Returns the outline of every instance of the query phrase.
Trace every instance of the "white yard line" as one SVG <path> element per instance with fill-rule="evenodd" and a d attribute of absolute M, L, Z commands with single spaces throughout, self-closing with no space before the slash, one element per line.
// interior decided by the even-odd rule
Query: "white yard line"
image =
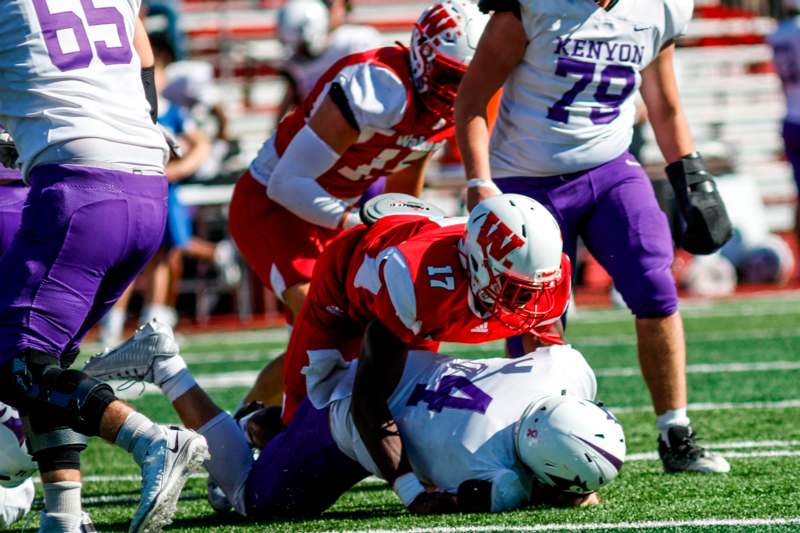
<path fill-rule="evenodd" d="M 789 457 L 795 457 L 800 456 L 800 450 L 760 450 L 748 452 L 728 451 L 719 452 L 721 456 L 728 458 L 758 458 Z M 659 459 L 657 452 L 644 452 L 626 455 L 625 462 L 654 461 Z"/>
<path fill-rule="evenodd" d="M 699 333 L 688 333 L 686 337 L 688 342 L 729 341 L 747 341 L 767 339 L 786 340 L 800 338 L 800 332 L 781 330 L 739 328 L 735 331 L 715 331 Z M 568 328 L 567 333 L 567 340 L 581 350 L 587 347 L 630 346 L 636 346 L 636 339 L 635 334 L 607 336 L 603 335 L 570 337 Z"/>
<path fill-rule="evenodd" d="M 773 409 L 800 408 L 800 399 L 789 399 L 791 400 L 771 401 L 741 402 L 728 402 L 713 403 L 711 402 L 691 403 L 687 406 L 689 411 L 712 410 L 761 409 Z M 652 412 L 652 405 L 641 405 L 639 406 L 609 407 L 612 412 L 616 414 L 635 412 Z"/>
<path fill-rule="evenodd" d="M 445 526 L 435 527 L 387 529 L 352 530 L 339 530 L 339 533 L 393 533 L 397 532 L 410 533 L 457 533 L 480 532 L 529 532 L 552 531 L 620 530 L 656 529 L 665 528 L 694 527 L 733 527 L 796 525 L 800 524 L 800 517 L 788 517 L 786 518 L 761 518 L 741 519 L 719 518 L 683 520 L 664 520 L 635 522 L 631 521 L 611 523 L 576 523 L 524 525 L 478 525 L 449 527 Z"/>
<path fill-rule="evenodd" d="M 731 373 L 784 370 L 796 370 L 800 369 L 800 361 L 773 361 L 769 362 L 737 363 L 693 364 L 687 365 L 686 370 L 688 374 L 725 373 Z M 617 377 L 640 376 L 640 367 L 636 367 L 599 368 L 594 371 L 596 375 L 602 377 Z"/>

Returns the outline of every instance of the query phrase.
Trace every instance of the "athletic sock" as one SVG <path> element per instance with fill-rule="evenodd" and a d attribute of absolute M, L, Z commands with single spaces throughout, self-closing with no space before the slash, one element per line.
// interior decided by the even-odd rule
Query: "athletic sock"
<path fill-rule="evenodd" d="M 44 496 L 44 506 L 47 513 L 63 514 L 81 517 L 81 491 L 82 483 L 75 481 L 60 481 L 62 482 L 46 483 L 43 484 Z"/>
<path fill-rule="evenodd" d="M 661 438 L 665 443 L 669 444 L 668 435 L 668 431 L 671 426 L 690 426 L 690 420 L 687 413 L 687 407 L 676 409 L 667 411 L 657 417 L 657 427 L 661 433 Z"/>
<path fill-rule="evenodd" d="M 206 461 L 205 466 L 210 475 L 223 491 L 230 502 L 239 512 L 244 514 L 246 508 L 244 504 L 244 488 L 253 464 L 253 454 L 245 435 L 240 431 L 236 422 L 228 412 L 221 412 L 197 430 L 207 441 L 210 454 L 210 460 Z"/>
<path fill-rule="evenodd" d="M 184 367 L 171 377 L 159 385 L 163 393 L 169 398 L 170 402 L 173 402 L 189 390 L 197 385 L 196 381 L 188 369 Z"/>
<path fill-rule="evenodd" d="M 132 454 L 136 462 L 141 465 L 147 450 L 153 442 L 163 437 L 164 435 L 160 427 L 145 416 L 140 413 L 134 411 L 128 415 L 119 430 L 115 442 L 118 446 Z"/>

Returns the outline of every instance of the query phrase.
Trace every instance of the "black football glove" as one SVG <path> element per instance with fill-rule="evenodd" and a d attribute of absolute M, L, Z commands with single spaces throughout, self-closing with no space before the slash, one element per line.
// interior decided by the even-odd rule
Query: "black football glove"
<path fill-rule="evenodd" d="M 699 154 L 692 153 L 666 166 L 666 173 L 674 190 L 679 208 L 686 225 L 681 241 L 681 247 L 693 254 L 711 254 L 723 246 L 732 237 L 732 226 L 722 199 L 712 176 L 706 169 L 705 163 Z"/>

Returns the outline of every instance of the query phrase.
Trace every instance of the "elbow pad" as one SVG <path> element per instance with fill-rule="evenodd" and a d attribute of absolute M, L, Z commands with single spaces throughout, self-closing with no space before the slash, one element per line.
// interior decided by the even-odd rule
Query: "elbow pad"
<path fill-rule="evenodd" d="M 141 77 L 146 99 L 150 105 L 150 116 L 153 122 L 156 123 L 158 115 L 158 98 L 154 76 L 154 66 L 141 68 Z"/>

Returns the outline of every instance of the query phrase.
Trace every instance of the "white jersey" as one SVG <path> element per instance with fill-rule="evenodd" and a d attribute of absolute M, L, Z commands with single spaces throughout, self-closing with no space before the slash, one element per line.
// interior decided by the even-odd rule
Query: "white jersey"
<path fill-rule="evenodd" d="M 0 121 L 15 139 L 20 155 L 19 161 L 25 174 L 36 164 L 66 162 L 161 174 L 168 151 L 163 137 L 152 123 L 141 80 L 139 59 L 133 47 L 134 30 L 141 0 L 106 0 L 99 2 L 76 0 L 8 0 L 3 2 L 3 14 L 0 21 Z"/>
<path fill-rule="evenodd" d="M 462 482 L 471 479 L 492 480 L 492 511 L 501 511 L 519 507 L 530 500 L 531 476 L 516 456 L 514 427 L 529 404 L 543 396 L 565 394 L 591 400 L 595 398 L 596 382 L 593 372 L 581 354 L 568 346 L 551 346 L 517 359 L 496 358 L 479 360 L 456 359 L 429 352 L 410 351 L 401 382 L 390 398 L 389 407 L 399 427 L 413 470 L 421 480 L 454 494 Z M 341 450 L 376 475 L 379 473 L 364 445 L 350 415 L 350 392 L 355 372 L 355 364 L 329 374 L 331 378 L 321 386 L 313 371 L 308 373 L 309 397 L 318 408 L 329 403 L 332 434 Z M 330 371 L 330 361 L 321 365 L 323 374 Z"/>
<path fill-rule="evenodd" d="M 781 80 L 786 100 L 786 120 L 800 124 L 800 16 L 787 19 L 779 24 L 774 33 L 768 37 L 768 42 L 773 49 L 775 68 Z"/>
<path fill-rule="evenodd" d="M 318 79 L 337 61 L 346 56 L 379 47 L 384 43 L 379 32 L 370 26 L 354 25 L 342 25 L 330 34 L 328 45 L 320 55 L 313 59 L 302 61 L 289 61 L 283 66 L 294 80 L 301 100 L 308 96 Z"/>
<path fill-rule="evenodd" d="M 519 0 L 521 18 L 528 40 L 524 58 L 506 81 L 499 113 L 491 141 L 491 164 L 493 177 L 530 176 L 548 176 L 585 170 L 607 162 L 624 152 L 630 145 L 635 112 L 634 96 L 641 84 L 640 71 L 652 61 L 665 45 L 685 31 L 693 9 L 693 0 L 620 0 L 608 13 L 591 0 Z"/>

